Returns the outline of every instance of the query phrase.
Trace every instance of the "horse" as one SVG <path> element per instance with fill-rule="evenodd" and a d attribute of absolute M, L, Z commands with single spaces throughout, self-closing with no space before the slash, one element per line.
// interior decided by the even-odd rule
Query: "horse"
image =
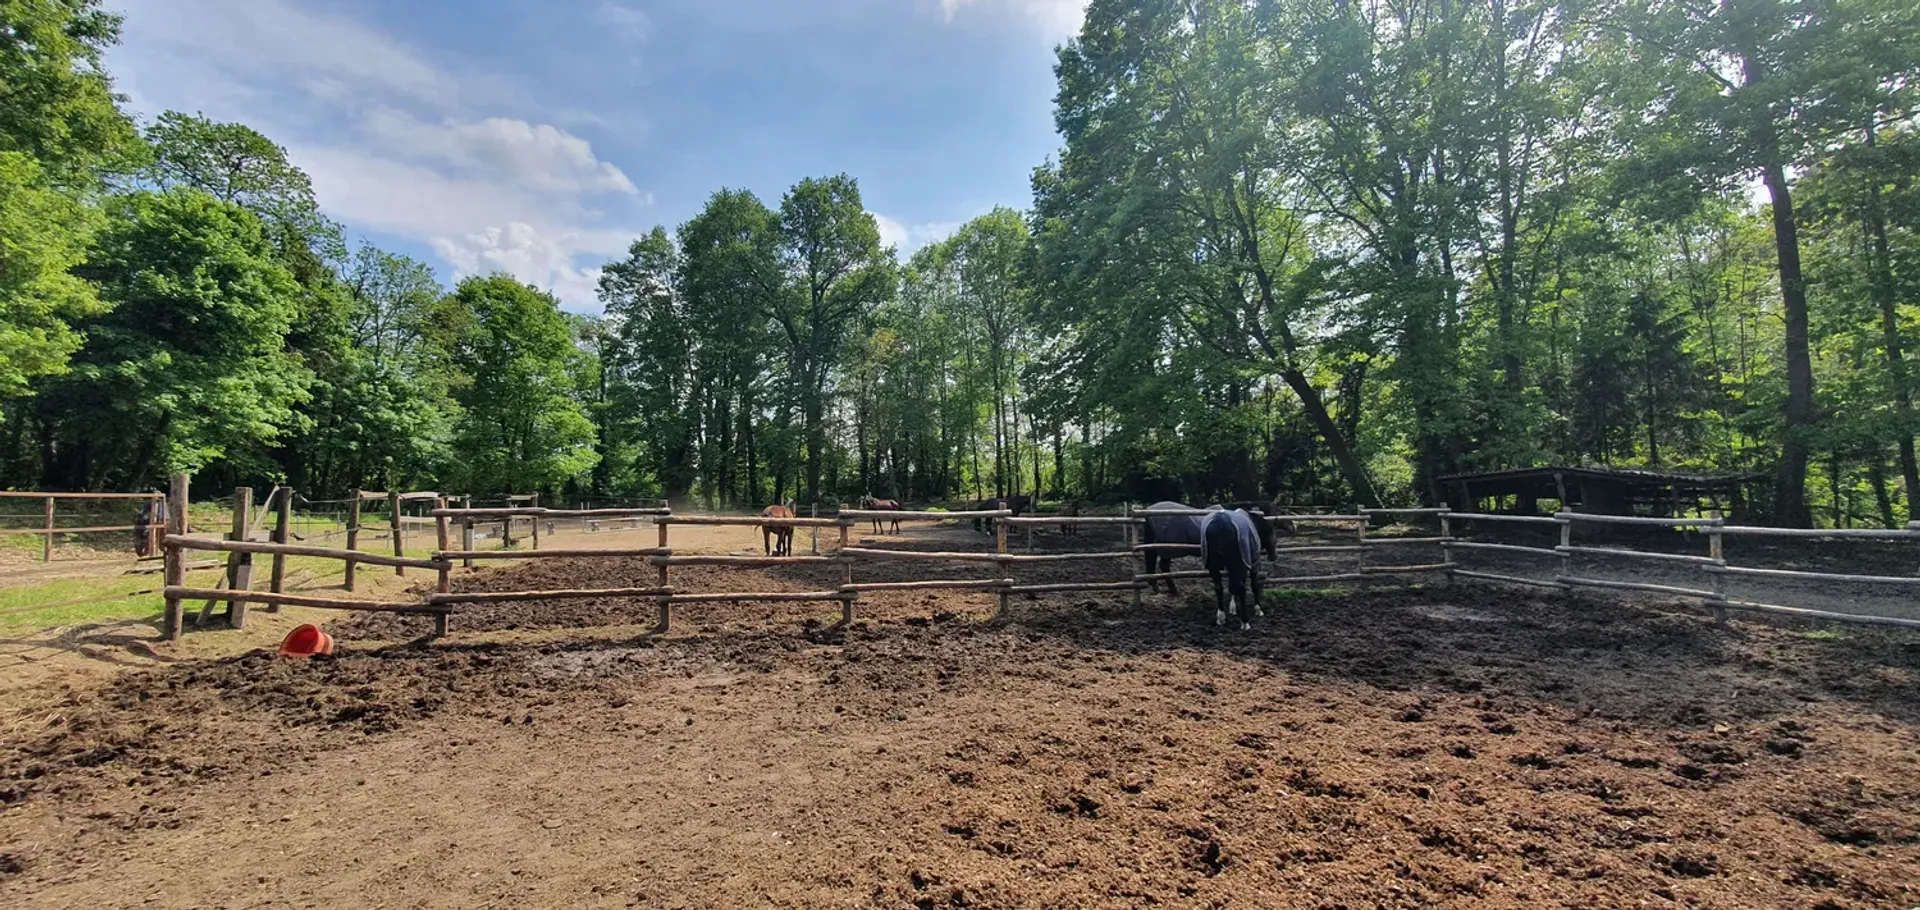
<path fill-rule="evenodd" d="M 1264 515 L 1266 525 L 1275 532 L 1290 537 L 1297 536 L 1298 532 L 1294 522 L 1283 517 L 1292 514 L 1279 505 L 1278 501 L 1267 503 L 1252 501 L 1238 501 L 1227 504 L 1226 509 L 1241 509 L 1247 511 L 1259 523 Z"/>
<path fill-rule="evenodd" d="M 1215 625 L 1225 625 L 1229 603 L 1243 631 L 1250 628 L 1248 613 L 1249 606 L 1253 615 L 1265 616 L 1260 601 L 1263 591 L 1259 554 L 1264 551 L 1270 561 L 1276 557 L 1273 529 L 1263 516 L 1253 515 L 1243 509 L 1217 510 L 1201 517 L 1202 561 L 1212 581 L 1216 596 Z M 1247 582 L 1250 574 L 1252 583 L 1250 599 Z M 1223 572 L 1227 581 L 1223 587 Z"/>
<path fill-rule="evenodd" d="M 972 503 L 970 507 L 972 511 L 995 511 L 1001 508 L 1000 503 L 1004 502 L 1006 509 L 1010 511 L 1014 518 L 1032 510 L 1032 497 L 1025 495 L 1011 495 L 978 500 Z M 974 518 L 975 530 L 991 533 L 994 528 L 993 519 Z"/>
<path fill-rule="evenodd" d="M 860 509 L 867 510 L 900 511 L 904 508 L 899 501 L 890 499 L 876 499 L 870 496 L 864 496 L 860 502 Z M 882 534 L 882 523 L 887 520 L 877 516 L 871 518 L 875 534 Z M 899 518 L 895 517 L 890 519 L 891 531 L 897 534 L 900 530 Z"/>
<path fill-rule="evenodd" d="M 1077 518 L 1081 512 L 1079 502 L 1070 500 L 1063 503 L 1060 507 L 1058 513 L 1059 517 L 1068 518 Z M 1072 522 L 1065 522 L 1060 525 L 1062 536 L 1077 536 L 1079 532 L 1079 524 Z"/>
<path fill-rule="evenodd" d="M 766 555 L 791 556 L 793 526 L 789 524 L 762 524 L 763 546 Z M 792 506 L 786 504 L 770 505 L 762 510 L 759 517 L 773 519 L 792 519 L 796 517 Z"/>
<path fill-rule="evenodd" d="M 1148 515 L 1142 524 L 1141 544 L 1174 544 L 1197 546 L 1202 544 L 1203 515 L 1174 514 L 1158 516 Z M 1144 574 L 1152 575 L 1170 573 L 1175 556 L 1165 550 L 1143 549 Z M 1149 512 L 1172 510 L 1190 510 L 1189 506 L 1173 501 L 1160 501 L 1140 511 Z M 1177 593 L 1173 580 L 1169 577 L 1166 581 L 1168 594 Z M 1149 592 L 1157 590 L 1156 582 L 1149 580 Z"/>

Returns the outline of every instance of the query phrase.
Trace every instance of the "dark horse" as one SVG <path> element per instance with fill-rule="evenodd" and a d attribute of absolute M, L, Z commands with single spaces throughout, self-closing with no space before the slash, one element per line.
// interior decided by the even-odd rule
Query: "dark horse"
<path fill-rule="evenodd" d="M 870 496 L 864 496 L 860 502 L 860 509 L 867 510 L 900 511 L 904 508 L 899 501 L 890 499 L 876 499 Z M 880 517 L 872 517 L 874 533 L 878 534 L 882 533 L 882 523 L 887 520 Z M 899 533 L 900 529 L 899 518 L 891 518 L 890 524 L 892 533 Z"/>
<path fill-rule="evenodd" d="M 1263 515 L 1252 514 L 1242 509 L 1213 511 L 1202 517 L 1201 542 L 1203 563 L 1211 578 L 1216 595 L 1215 625 L 1225 625 L 1230 602 L 1242 630 L 1250 629 L 1249 614 L 1264 616 L 1260 601 L 1263 591 L 1259 554 L 1264 552 L 1270 560 L 1276 557 L 1273 530 Z M 1252 581 L 1250 598 L 1248 587 L 1249 575 Z M 1223 588 L 1223 572 L 1227 582 Z"/>
<path fill-rule="evenodd" d="M 995 511 L 1001 508 L 1000 503 L 1004 501 L 1007 510 L 1011 512 L 1013 517 L 1018 517 L 1032 510 L 1032 497 L 1025 495 L 1012 495 L 978 500 L 969 505 L 971 511 Z M 975 531 L 993 532 L 995 520 L 974 518 Z"/>
<path fill-rule="evenodd" d="M 1168 544 L 1198 546 L 1202 543 L 1202 520 L 1206 516 L 1179 514 L 1159 516 L 1147 515 L 1142 527 L 1141 544 Z M 1163 550 L 1148 549 L 1143 551 L 1144 573 L 1151 575 L 1171 572 L 1175 553 Z M 1173 501 L 1160 501 L 1140 511 L 1191 510 L 1189 506 Z M 1173 579 L 1165 579 L 1169 595 L 1177 593 Z M 1157 581 L 1149 581 L 1149 591 L 1157 591 Z"/>
<path fill-rule="evenodd" d="M 762 524 L 763 540 L 763 547 L 767 555 L 790 556 L 793 536 L 793 526 L 789 524 Z M 794 509 L 789 505 L 773 505 L 764 509 L 760 514 L 762 518 L 785 519 L 795 519 Z"/>
<path fill-rule="evenodd" d="M 1141 543 L 1146 544 L 1175 544 L 1205 548 L 1204 529 L 1206 522 L 1212 515 L 1171 514 L 1162 516 L 1148 515 L 1142 527 Z M 1274 558 L 1274 526 L 1260 515 L 1249 512 L 1236 503 L 1233 510 L 1247 515 L 1263 550 Z M 1143 551 L 1144 572 L 1149 575 L 1170 573 L 1177 554 L 1171 551 L 1150 549 Z M 1193 507 L 1171 501 L 1160 501 L 1140 511 L 1150 513 L 1156 511 L 1191 511 Z M 1168 594 L 1177 593 L 1173 579 L 1166 580 Z M 1284 523 L 1283 533 L 1292 534 L 1291 523 Z M 1149 591 L 1157 590 L 1157 582 L 1149 581 Z M 1214 515 L 1222 511 L 1215 507 Z"/>

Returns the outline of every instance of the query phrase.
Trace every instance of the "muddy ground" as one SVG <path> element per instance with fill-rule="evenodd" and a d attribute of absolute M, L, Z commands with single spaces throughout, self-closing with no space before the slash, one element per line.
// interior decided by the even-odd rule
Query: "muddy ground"
<path fill-rule="evenodd" d="M 260 653 L 123 674 L 102 688 L 53 690 L 0 725 L 0 905 L 27 907 L 847 907 L 1224 907 L 1613 906 L 1909 908 L 1920 898 L 1920 635 L 1712 623 L 1688 609 L 1467 586 L 1281 597 L 1249 633 L 1214 629 L 1198 585 L 1133 606 L 1126 595 L 1020 598 L 997 619 L 992 595 L 935 592 L 868 597 L 853 628 L 832 630 L 833 605 L 697 605 L 680 612 L 672 635 L 646 636 L 652 604 L 576 602 L 478 608 L 456 617 L 453 637 L 431 645 L 403 643 L 416 621 L 374 615 L 331 626 L 343 646 L 336 659 L 286 663 Z M 534 588 L 626 584 L 644 566 L 567 560 L 464 576 L 462 586 Z M 692 590 L 825 588 L 835 571 L 675 570 L 674 585 Z M 1054 568 L 1052 577 L 1116 578 L 1130 570 L 1101 564 Z M 890 545 L 946 547 L 944 532 L 912 535 Z"/>

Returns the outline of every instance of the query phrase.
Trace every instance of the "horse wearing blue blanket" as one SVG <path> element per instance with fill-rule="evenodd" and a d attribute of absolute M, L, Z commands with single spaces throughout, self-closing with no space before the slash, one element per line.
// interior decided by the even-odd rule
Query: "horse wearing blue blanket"
<path fill-rule="evenodd" d="M 1174 553 L 1151 545 L 1199 546 L 1203 564 L 1214 582 L 1217 603 L 1216 622 L 1224 625 L 1229 590 L 1236 615 L 1243 617 L 1242 628 L 1248 628 L 1244 618 L 1247 609 L 1260 613 L 1259 597 L 1262 591 L 1258 554 L 1264 551 L 1270 560 L 1275 557 L 1274 527 L 1263 515 L 1240 508 L 1225 509 L 1215 506 L 1203 514 L 1150 514 L 1157 511 L 1186 512 L 1192 508 L 1170 500 L 1148 506 L 1143 532 L 1145 572 L 1149 575 L 1171 574 Z M 1165 577 L 1168 594 L 1177 593 L 1173 580 Z M 1157 589 L 1158 580 L 1149 582 L 1149 590 Z M 1250 597 L 1247 584 L 1249 577 L 1253 583 Z"/>
<path fill-rule="evenodd" d="M 1213 511 L 1201 518 L 1201 543 L 1203 563 L 1212 581 L 1216 596 L 1215 625 L 1225 625 L 1230 604 L 1242 630 L 1250 629 L 1249 614 L 1264 616 L 1260 601 L 1263 591 L 1259 557 L 1263 551 L 1270 560 L 1276 557 L 1273 529 L 1265 517 L 1239 509 Z"/>

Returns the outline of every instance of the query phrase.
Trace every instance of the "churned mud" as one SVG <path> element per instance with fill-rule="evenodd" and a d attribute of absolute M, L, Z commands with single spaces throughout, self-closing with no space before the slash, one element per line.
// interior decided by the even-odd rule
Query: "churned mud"
<path fill-rule="evenodd" d="M 1127 595 L 1018 598 L 997 618 L 994 596 L 934 591 L 869 598 L 853 628 L 833 629 L 834 605 L 697 605 L 665 636 L 646 635 L 652 604 L 585 601 L 504 605 L 461 613 L 448 640 L 406 644 L 415 621 L 375 615 L 332 627 L 343 649 L 335 659 L 289 663 L 261 653 L 123 674 L 100 688 L 55 690 L 0 723 L 0 902 L 12 907 L 513 906 L 592 907 L 1212 907 L 1619 906 L 1912 908 L 1920 895 L 1920 636 L 1849 630 L 1835 634 L 1742 623 L 1723 629 L 1692 613 L 1473 586 L 1280 597 L 1246 634 L 1211 626 L 1211 594 L 1197 585 L 1133 606 Z M 651 570 L 634 562 L 553 561 L 466 576 L 460 584 L 528 588 L 622 585 Z M 811 590 L 838 583 L 834 567 L 788 571 L 675 568 L 675 586 L 694 590 Z M 1102 563 L 1056 568 L 1052 577 L 1115 577 L 1131 569 Z"/>

